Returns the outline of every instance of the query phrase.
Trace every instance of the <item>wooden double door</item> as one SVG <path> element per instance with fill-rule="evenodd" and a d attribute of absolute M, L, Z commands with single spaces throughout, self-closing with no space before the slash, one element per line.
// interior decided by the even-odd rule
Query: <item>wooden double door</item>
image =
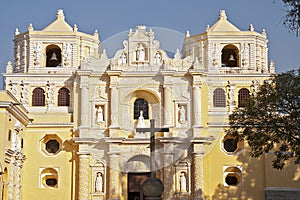
<path fill-rule="evenodd" d="M 143 173 L 128 173 L 128 200 L 144 200 L 145 198 L 142 191 L 142 185 L 147 178 L 150 177 L 150 172 L 147 172 Z"/>

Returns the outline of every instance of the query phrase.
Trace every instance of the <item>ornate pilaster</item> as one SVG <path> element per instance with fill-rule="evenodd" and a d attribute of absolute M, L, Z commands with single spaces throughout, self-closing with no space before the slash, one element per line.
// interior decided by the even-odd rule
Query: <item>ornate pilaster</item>
<path fill-rule="evenodd" d="M 18 163 L 16 167 L 16 174 L 15 176 L 16 180 L 15 185 L 16 183 L 15 188 L 15 200 L 20 200 L 20 195 L 21 191 L 20 193 L 21 187 L 21 170 L 22 164 L 20 163 Z"/>
<path fill-rule="evenodd" d="M 230 112 L 231 111 L 233 111 L 236 105 L 235 95 L 235 91 L 234 90 L 235 86 L 236 85 L 232 84 L 228 81 L 227 90 L 227 100 Z"/>
<path fill-rule="evenodd" d="M 108 173 L 109 179 L 109 188 L 108 195 L 109 199 L 107 200 L 119 200 L 120 198 L 120 174 L 119 158 L 120 152 L 110 152 L 108 153 L 109 161 L 109 175 Z"/>
<path fill-rule="evenodd" d="M 82 85 L 81 88 L 81 106 L 80 104 L 81 108 L 81 121 L 80 126 L 83 127 L 87 127 L 88 125 L 88 109 L 87 102 L 89 102 L 89 95 L 88 86 L 86 85 Z"/>
<path fill-rule="evenodd" d="M 174 181 L 173 164 L 173 154 L 171 153 L 165 153 L 163 156 L 164 167 L 163 170 L 163 180 L 164 188 L 163 199 L 166 199 L 170 200 L 174 199 Z"/>
<path fill-rule="evenodd" d="M 55 92 L 54 87 L 55 87 L 53 83 L 49 83 L 49 80 L 46 85 L 46 102 L 47 106 L 52 107 L 50 106 L 54 106 L 55 101 L 54 103 L 55 98 L 54 100 Z"/>
<path fill-rule="evenodd" d="M 203 192 L 204 184 L 203 177 L 204 179 L 203 168 L 203 144 L 194 144 L 194 148 L 195 148 L 194 152 L 192 155 L 192 168 L 193 180 L 192 189 L 193 199 L 196 200 L 203 200 Z"/>
<path fill-rule="evenodd" d="M 88 175 L 89 160 L 90 156 L 87 154 L 79 154 L 79 176 L 78 181 L 79 179 L 78 192 L 78 199 L 81 200 L 88 200 L 89 198 L 89 173 Z"/>
<path fill-rule="evenodd" d="M 110 127 L 113 128 L 118 128 L 119 126 L 118 110 L 119 108 L 119 91 L 117 87 L 116 86 L 112 86 L 111 89 L 111 123 Z"/>
<path fill-rule="evenodd" d="M 14 200 L 14 180 L 15 164 L 13 159 L 10 164 L 9 178 L 8 189 L 8 200 Z"/>
<path fill-rule="evenodd" d="M 200 126 L 201 126 L 201 96 L 200 91 L 201 93 L 201 87 L 198 85 L 194 85 L 193 90 L 193 121 L 194 119 L 193 124 L 195 127 Z"/>
<path fill-rule="evenodd" d="M 173 106 L 170 102 L 171 98 L 172 99 L 171 95 L 171 91 L 169 87 L 165 86 L 164 89 L 164 126 L 167 127 L 171 127 L 173 123 L 172 122 L 173 115 L 172 110 L 172 106 Z"/>

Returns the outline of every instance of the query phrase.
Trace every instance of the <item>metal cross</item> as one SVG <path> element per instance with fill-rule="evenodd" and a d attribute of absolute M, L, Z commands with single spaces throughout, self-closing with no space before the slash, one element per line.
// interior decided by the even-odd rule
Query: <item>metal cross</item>
<path fill-rule="evenodd" d="M 155 121 L 156 120 L 152 119 L 150 121 L 150 128 L 136 128 L 136 131 L 139 132 L 149 132 L 151 133 L 150 142 L 150 165 L 151 177 L 155 177 L 155 173 L 154 169 L 155 163 L 154 155 L 155 147 L 155 132 L 169 132 L 169 128 L 155 128 Z"/>

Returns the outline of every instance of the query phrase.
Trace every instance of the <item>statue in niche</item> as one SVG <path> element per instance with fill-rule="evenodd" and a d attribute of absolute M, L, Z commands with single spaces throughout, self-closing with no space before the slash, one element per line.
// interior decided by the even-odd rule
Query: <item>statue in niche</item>
<path fill-rule="evenodd" d="M 181 173 L 180 176 L 180 191 L 182 192 L 186 192 L 187 190 L 187 182 L 186 184 L 187 181 L 186 180 L 185 173 Z"/>
<path fill-rule="evenodd" d="M 103 111 L 102 107 L 100 106 L 97 107 L 96 116 L 96 122 L 104 122 Z"/>
<path fill-rule="evenodd" d="M 182 122 L 186 121 L 186 114 L 185 109 L 183 105 L 181 105 L 179 111 L 179 121 Z"/>
<path fill-rule="evenodd" d="M 143 111 L 140 111 L 140 115 L 138 119 L 137 129 L 138 128 L 145 128 L 146 127 L 145 124 L 143 115 Z"/>
<path fill-rule="evenodd" d="M 228 88 L 228 102 L 229 106 L 234 106 L 235 104 L 235 98 L 234 89 L 234 85 L 231 85 L 229 81 L 227 86 Z"/>
<path fill-rule="evenodd" d="M 103 178 L 101 173 L 99 171 L 96 176 L 95 183 L 95 191 L 98 192 L 103 192 Z"/>
<path fill-rule="evenodd" d="M 127 63 L 125 51 L 124 53 L 123 51 L 119 58 L 118 63 L 119 61 L 119 65 L 126 64 Z"/>
<path fill-rule="evenodd" d="M 50 104 L 54 104 L 54 94 L 55 92 L 52 84 L 51 86 L 49 83 L 49 80 L 46 85 L 47 91 L 47 97 L 46 95 L 47 99 L 47 103 L 48 105 Z"/>
<path fill-rule="evenodd" d="M 154 64 L 157 65 L 161 64 L 161 56 L 159 52 L 156 52 L 154 58 Z"/>
<path fill-rule="evenodd" d="M 256 97 L 257 96 L 258 88 L 258 82 L 256 81 L 252 81 L 252 85 L 250 87 L 252 95 L 252 96 Z"/>
<path fill-rule="evenodd" d="M 145 50 L 142 44 L 139 44 L 139 47 L 137 48 L 136 55 L 137 61 L 144 61 L 145 59 Z"/>

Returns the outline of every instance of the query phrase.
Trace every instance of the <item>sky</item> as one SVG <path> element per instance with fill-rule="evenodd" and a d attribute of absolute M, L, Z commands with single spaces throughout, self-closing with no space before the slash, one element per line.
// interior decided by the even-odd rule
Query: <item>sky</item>
<path fill-rule="evenodd" d="M 99 0 L 53 0 L 49 1 L 33 0 L 28 0 L 24 1 L 5 1 L 1 3 L 0 22 L 0 72 L 4 73 L 7 61 L 13 61 L 13 40 L 15 29 L 18 28 L 21 33 L 26 31 L 31 22 L 35 30 L 42 30 L 49 24 L 55 20 L 56 14 L 58 9 L 63 9 L 67 21 L 72 27 L 75 23 L 78 27 L 78 31 L 91 34 L 97 29 L 101 41 L 107 49 L 110 58 L 116 50 L 109 49 L 114 38 L 120 45 L 130 28 L 134 29 L 138 25 L 144 25 L 148 27 L 153 27 L 156 35 L 156 39 L 160 40 L 162 49 L 170 44 L 162 44 L 167 38 L 163 35 L 161 30 L 167 30 L 180 35 L 184 36 L 187 29 L 193 35 L 203 33 L 207 25 L 211 26 L 217 21 L 220 10 L 225 10 L 229 21 L 241 30 L 248 30 L 249 24 L 253 24 L 256 31 L 261 33 L 263 28 L 267 32 L 269 52 L 269 60 L 275 61 L 276 72 L 283 72 L 300 67 L 300 37 L 296 37 L 295 34 L 289 33 L 282 24 L 285 13 L 285 9 L 281 0 L 181 0 Z"/>

